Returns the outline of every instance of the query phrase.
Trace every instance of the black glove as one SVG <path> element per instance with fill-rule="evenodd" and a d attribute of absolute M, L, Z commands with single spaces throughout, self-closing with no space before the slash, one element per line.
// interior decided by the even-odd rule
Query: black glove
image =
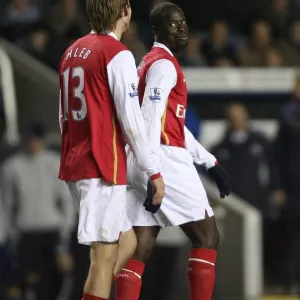
<path fill-rule="evenodd" d="M 224 198 L 230 194 L 231 190 L 231 186 L 229 176 L 220 164 L 216 164 L 215 166 L 209 169 L 208 168 L 208 172 L 211 177 L 216 183 L 220 193 L 220 197 L 223 198 Z"/>
<path fill-rule="evenodd" d="M 145 210 L 154 214 L 160 209 L 161 204 L 154 205 L 152 202 L 153 202 L 153 188 L 150 180 L 149 179 L 147 186 L 147 195 L 144 204 Z"/>

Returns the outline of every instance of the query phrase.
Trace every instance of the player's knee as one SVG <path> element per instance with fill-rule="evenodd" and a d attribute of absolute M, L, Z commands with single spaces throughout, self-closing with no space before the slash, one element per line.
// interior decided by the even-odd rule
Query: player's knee
<path fill-rule="evenodd" d="M 214 230 L 205 232 L 201 232 L 200 234 L 196 234 L 191 242 L 192 242 L 193 248 L 198 248 L 213 249 L 217 249 L 220 241 L 220 234 L 217 228 L 214 228 Z"/>
<path fill-rule="evenodd" d="M 126 257 L 128 258 L 133 256 L 136 250 L 137 244 L 137 239 L 133 229 L 130 230 L 125 232 L 122 236 L 120 240 L 118 256 L 118 260 L 120 256 L 122 257 Z"/>
<path fill-rule="evenodd" d="M 136 250 L 134 256 L 133 254 L 133 259 L 146 263 L 149 259 L 151 255 L 156 244 L 156 240 L 160 230 L 161 229 L 157 226 L 150 226 L 148 227 L 135 227 L 134 229 L 136 234 L 137 242 Z"/>
<path fill-rule="evenodd" d="M 110 268 L 116 264 L 117 258 L 118 248 L 118 244 L 109 244 L 97 243 L 93 243 L 91 248 L 90 257 L 90 265 L 92 269 L 96 270 L 101 268 L 107 266 Z"/>
<path fill-rule="evenodd" d="M 133 257 L 134 259 L 142 262 L 145 263 L 149 260 L 155 246 L 155 242 L 148 241 L 150 242 L 148 243 L 138 242 L 137 245 L 136 250 Z"/>

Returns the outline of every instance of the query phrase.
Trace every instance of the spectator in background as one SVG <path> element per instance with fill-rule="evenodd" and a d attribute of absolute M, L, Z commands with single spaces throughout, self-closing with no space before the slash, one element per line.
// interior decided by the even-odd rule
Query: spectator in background
<path fill-rule="evenodd" d="M 46 18 L 49 26 L 57 37 L 58 43 L 63 43 L 63 51 L 70 45 L 72 41 L 88 33 L 90 29 L 89 28 L 88 23 L 84 14 L 80 9 L 78 2 L 78 0 L 60 0 L 54 7 L 50 14 Z"/>
<path fill-rule="evenodd" d="M 293 12 L 295 7 L 293 7 L 292 2 L 294 0 L 271 0 L 269 8 L 267 10 L 267 16 L 266 18 L 270 24 L 273 29 L 273 33 L 276 38 L 284 38 L 288 35 L 289 29 L 290 24 L 293 17 L 294 12 Z"/>
<path fill-rule="evenodd" d="M 269 144 L 266 138 L 261 134 L 252 130 L 249 125 L 249 114 L 245 106 L 238 103 L 229 105 L 227 113 L 228 123 L 228 128 L 222 141 L 213 148 L 212 152 L 228 172 L 232 183 L 232 191 L 265 214 L 267 208 L 269 175 L 268 161 L 269 151 Z"/>
<path fill-rule="evenodd" d="M 228 24 L 224 21 L 218 21 L 213 23 L 209 36 L 204 40 L 201 50 L 209 66 L 214 66 L 219 58 L 227 59 L 232 62 L 236 61 L 235 60 L 235 50 L 232 44 L 230 43 L 229 39 Z"/>
<path fill-rule="evenodd" d="M 54 68 L 57 68 L 60 55 L 54 47 L 52 47 L 52 42 L 50 33 L 47 27 L 40 23 L 36 23 L 38 24 L 34 24 L 27 35 L 17 40 L 17 44 L 27 52 L 47 65 Z"/>
<path fill-rule="evenodd" d="M 300 75 L 298 75 L 295 84 L 293 96 L 291 100 L 283 106 L 280 118 L 280 124 L 275 145 L 275 167 L 273 179 L 274 195 L 273 199 L 276 206 L 282 211 L 282 216 L 287 227 L 284 244 L 285 251 L 284 264 L 285 268 L 282 272 L 282 279 L 287 290 L 292 293 L 296 290 L 299 294 L 300 288 L 300 212 L 300 154 Z"/>
<path fill-rule="evenodd" d="M 283 54 L 284 62 L 285 60 L 285 65 L 291 67 L 300 66 L 300 21 L 296 20 L 292 24 L 290 28 L 289 33 L 283 40 L 283 38 L 278 41 L 278 48 L 281 52 Z"/>
<path fill-rule="evenodd" d="M 300 20 L 295 20 L 292 24 L 289 31 L 289 39 L 292 45 L 299 54 L 300 52 Z"/>
<path fill-rule="evenodd" d="M 252 27 L 252 33 L 250 41 L 239 50 L 237 54 L 238 60 L 240 65 L 246 67 L 260 67 L 264 66 L 266 57 L 268 52 L 272 47 L 271 30 L 270 26 L 267 22 L 263 21 L 255 21 Z"/>
<path fill-rule="evenodd" d="M 78 226 L 75 226 L 75 230 L 73 231 L 72 238 L 71 248 L 73 257 L 75 262 L 72 274 L 72 278 L 73 284 L 68 298 L 62 300 L 70 300 L 81 299 L 84 291 L 84 286 L 89 269 L 90 263 L 90 248 L 83 245 L 78 244 L 77 231 Z"/>
<path fill-rule="evenodd" d="M 60 60 L 62 54 L 75 40 L 84 35 L 88 33 L 90 29 L 84 13 L 80 8 L 79 4 L 79 0 L 57 0 L 55 6 L 46 15 L 44 19 L 46 25 L 49 29 L 48 34 L 50 33 L 50 50 L 48 47 L 48 52 L 45 53 L 48 64 L 50 66 L 57 70 Z"/>
<path fill-rule="evenodd" d="M 268 67 L 281 67 L 284 65 L 283 60 L 283 58 L 281 54 L 277 49 L 273 48 L 272 48 L 267 52 L 266 57 L 265 66 Z"/>
<path fill-rule="evenodd" d="M 222 67 L 226 68 L 227 67 L 234 67 L 235 65 L 234 61 L 233 61 L 230 59 L 226 57 L 220 57 L 222 58 L 218 58 L 215 62 L 214 66 L 217 67 Z"/>
<path fill-rule="evenodd" d="M 33 4 L 31 0 L 10 0 L 10 1 L 6 8 L 1 22 L 1 26 L 3 29 L 3 35 L 7 38 L 14 41 L 18 37 L 26 33 L 29 29 L 30 25 L 38 21 L 42 17 L 37 7 Z"/>
<path fill-rule="evenodd" d="M 141 60 L 145 54 L 146 54 L 147 50 L 145 46 L 141 40 L 139 39 L 139 35 L 138 26 L 135 22 L 131 22 L 129 29 L 125 32 L 122 38 L 122 41 L 133 54 L 135 58 L 137 66 Z"/>
<path fill-rule="evenodd" d="M 43 140 L 45 133 L 44 129 L 41 125 L 37 124 L 30 127 L 27 143 L 27 150 L 13 156 L 6 161 L 2 167 L 1 198 L 7 210 L 7 215 L 10 243 L 15 242 L 20 277 L 19 284 L 24 299 L 32 293 L 37 300 L 53 300 L 57 297 L 60 287 L 62 275 L 70 271 L 72 262 L 68 248 L 68 244 L 75 217 L 75 211 L 66 186 L 57 177 L 60 159 L 57 154 L 45 149 Z"/>
<path fill-rule="evenodd" d="M 37 6 L 41 12 L 45 12 L 56 4 L 59 0 L 33 0 L 34 2 Z M 85 2 L 84 0 L 83 2 Z"/>

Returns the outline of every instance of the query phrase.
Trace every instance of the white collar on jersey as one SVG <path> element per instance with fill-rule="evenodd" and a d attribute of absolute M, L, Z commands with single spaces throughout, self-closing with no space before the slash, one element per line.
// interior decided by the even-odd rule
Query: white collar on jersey
<path fill-rule="evenodd" d="M 154 46 L 152 47 L 157 47 L 165 49 L 165 50 L 173 56 L 174 56 L 168 47 L 163 44 L 158 42 L 154 42 Z"/>
<path fill-rule="evenodd" d="M 110 33 L 106 33 L 111 36 L 117 40 L 118 40 L 117 36 L 112 32 L 108 32 Z M 92 29 L 91 34 L 98 34 L 93 30 Z"/>

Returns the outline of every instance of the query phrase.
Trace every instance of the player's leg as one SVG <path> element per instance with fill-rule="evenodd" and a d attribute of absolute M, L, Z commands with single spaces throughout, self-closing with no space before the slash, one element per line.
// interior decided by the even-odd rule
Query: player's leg
<path fill-rule="evenodd" d="M 80 199 L 80 207 L 78 231 L 78 241 L 82 244 L 91 245 L 90 256 L 90 265 L 88 277 L 84 289 L 84 293 L 83 300 L 107 300 L 110 295 L 111 284 L 114 268 L 117 260 L 119 239 L 125 220 L 126 214 L 126 186 L 117 186 L 108 184 L 99 179 L 88 179 L 69 184 L 70 191 L 74 199 Z"/>
<path fill-rule="evenodd" d="M 125 265 L 127 264 L 128 260 L 132 257 L 135 252 L 137 243 L 136 236 L 134 231 L 133 228 L 131 228 L 122 233 L 120 240 L 118 251 L 118 255 L 116 264 L 114 270 L 114 276 L 117 276 Z"/>
<path fill-rule="evenodd" d="M 109 244 L 98 242 L 93 242 L 91 246 L 90 259 L 90 266 L 88 276 L 84 288 L 84 293 L 83 300 L 100 300 L 108 299 L 110 295 L 112 274 L 116 263 L 118 250 L 118 240 Z M 93 298 L 93 296 L 94 296 L 99 298 Z"/>
<path fill-rule="evenodd" d="M 211 300 L 211 296 L 214 284 L 214 268 L 216 257 L 216 251 L 219 239 L 219 234 L 216 225 L 212 208 L 210 207 L 206 193 L 198 173 L 193 164 L 193 160 L 189 152 L 185 149 L 173 147 L 161 147 L 161 152 L 163 156 L 162 172 L 166 183 L 166 194 L 160 210 L 155 216 L 157 218 L 163 215 L 168 219 L 168 224 L 175 226 L 179 225 L 192 242 L 193 246 L 189 262 L 189 278 L 191 290 L 191 300 Z"/>
<path fill-rule="evenodd" d="M 190 288 L 190 300 L 211 300 L 213 292 L 215 280 L 215 267 L 217 252 L 220 237 L 214 216 L 210 217 L 206 214 L 205 219 L 203 220 L 187 223 L 180 226 L 183 231 L 192 242 L 192 248 L 188 264 L 188 272 Z"/>
<path fill-rule="evenodd" d="M 132 226 L 132 223 L 128 216 L 127 211 L 126 212 L 126 216 L 122 231 L 122 234 L 120 240 L 118 252 L 118 257 L 116 265 L 114 271 L 114 279 L 115 279 L 117 275 L 121 272 L 122 268 L 126 265 L 128 261 L 132 256 L 135 252 L 137 244 L 137 241 L 136 236 L 134 230 Z M 128 196 L 131 197 L 132 193 L 127 191 L 127 198 L 128 200 Z M 130 203 L 127 202 L 127 206 L 130 206 Z"/>
<path fill-rule="evenodd" d="M 136 251 L 132 257 L 123 268 L 121 272 L 117 277 L 116 282 L 116 300 L 137 300 L 140 294 L 142 283 L 141 279 L 144 271 L 145 265 L 149 259 L 152 253 L 155 246 L 157 237 L 160 230 L 159 226 L 147 226 L 143 227 L 142 226 L 138 227 L 134 227 L 135 233 L 136 233 L 137 243 Z"/>

